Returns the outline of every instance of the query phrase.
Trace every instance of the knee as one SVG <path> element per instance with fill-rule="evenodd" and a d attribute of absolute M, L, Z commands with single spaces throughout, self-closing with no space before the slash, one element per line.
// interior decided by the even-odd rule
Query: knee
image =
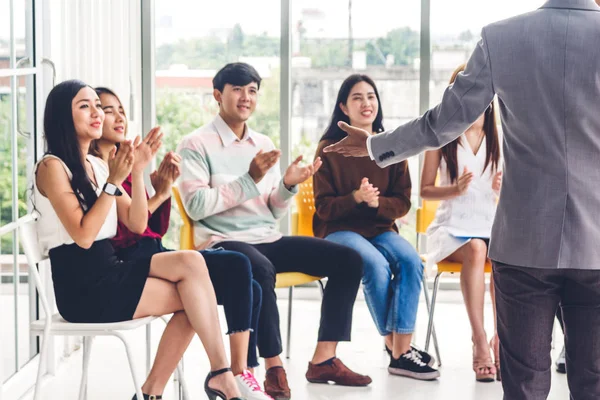
<path fill-rule="evenodd" d="M 252 279 L 252 266 L 250 261 L 248 257 L 242 253 L 232 252 L 228 252 L 222 255 L 224 258 L 224 263 L 227 267 L 227 270 L 235 280 L 244 282 L 249 286 Z"/>
<path fill-rule="evenodd" d="M 253 279 L 264 289 L 265 288 L 274 287 L 276 279 L 276 271 L 274 266 L 269 263 L 264 263 L 266 264 L 253 265 L 252 272 Z"/>
<path fill-rule="evenodd" d="M 382 283 L 391 281 L 392 276 L 389 262 L 382 255 L 381 257 L 363 257 L 363 273 L 362 280 L 364 285 L 381 282 Z"/>
<path fill-rule="evenodd" d="M 468 258 L 474 261 L 479 263 L 484 264 L 487 258 L 487 245 L 483 240 L 479 239 L 473 239 L 465 245 L 466 254 Z"/>
<path fill-rule="evenodd" d="M 195 251 L 181 251 L 179 255 L 181 262 L 182 267 L 184 268 L 184 274 L 188 276 L 199 276 L 201 277 L 208 276 L 208 271 L 204 257 L 199 253 Z"/>
<path fill-rule="evenodd" d="M 362 256 L 355 250 L 349 247 L 345 247 L 339 256 L 339 260 L 343 265 L 343 274 L 348 276 L 349 278 L 353 278 L 359 280 L 363 277 L 364 269 L 364 262 Z"/>
<path fill-rule="evenodd" d="M 262 301 L 262 289 L 260 285 L 257 281 L 253 280 L 252 281 L 252 286 L 253 304 L 256 306 L 260 307 L 260 305 Z"/>
<path fill-rule="evenodd" d="M 421 259 L 419 255 L 416 251 L 411 251 L 410 254 L 406 254 L 404 260 L 405 260 L 401 266 L 401 268 L 405 268 L 407 275 L 415 280 L 420 282 L 422 280 L 424 267 Z"/>

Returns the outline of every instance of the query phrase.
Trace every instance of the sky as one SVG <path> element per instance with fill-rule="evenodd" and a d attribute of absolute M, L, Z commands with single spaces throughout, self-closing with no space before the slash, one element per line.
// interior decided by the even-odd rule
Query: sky
<path fill-rule="evenodd" d="M 271 36 L 280 36 L 280 20 L 281 0 L 226 0 L 212 1 L 190 0 L 155 0 L 157 27 L 168 25 L 173 27 L 166 33 L 157 28 L 157 44 L 184 38 L 201 37 L 216 29 L 229 28 L 239 22 L 245 32 L 251 34 L 261 34 L 265 32 Z M 433 36 L 450 35 L 467 30 L 471 30 L 477 33 L 486 24 L 532 10 L 542 5 L 545 0 L 431 0 L 432 13 L 431 18 Z M 355 38 L 370 38 L 384 36 L 388 31 L 400 27 L 408 27 L 418 31 L 420 24 L 420 0 L 352 0 L 353 8 L 353 33 Z M 348 30 L 348 0 L 292 0 L 292 20 L 294 25 L 303 18 L 308 37 L 325 37 L 329 38 L 346 37 Z M 9 10 L 9 0 L 0 0 L 0 38 L 8 38 L 9 32 Z M 25 29 L 24 0 L 15 1 L 17 37 L 23 37 Z"/>
<path fill-rule="evenodd" d="M 280 36 L 280 0 L 257 0 L 249 1 L 229 0 L 211 1 L 209 7 L 205 1 L 191 0 L 156 0 L 156 10 L 157 24 L 171 20 L 173 28 L 164 38 L 157 38 L 158 43 L 174 39 L 205 36 L 211 30 L 230 27 L 239 22 L 245 33 L 258 34 L 265 32 L 271 36 Z M 478 33 L 484 25 L 538 8 L 543 4 L 544 0 L 432 0 L 431 11 L 432 32 L 433 36 L 454 34 L 467 30 L 471 30 Z M 406 26 L 419 31 L 420 21 L 420 0 L 352 0 L 353 32 L 355 38 L 370 38 L 383 36 L 392 29 Z M 292 20 L 294 24 L 305 15 L 304 23 L 308 36 L 323 37 L 346 37 L 348 30 L 348 0 L 292 0 Z"/>

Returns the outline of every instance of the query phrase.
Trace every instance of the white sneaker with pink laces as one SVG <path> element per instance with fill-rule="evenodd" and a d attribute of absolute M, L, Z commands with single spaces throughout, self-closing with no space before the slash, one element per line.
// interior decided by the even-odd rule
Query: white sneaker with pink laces
<path fill-rule="evenodd" d="M 253 374 L 250 371 L 246 370 L 241 374 L 235 375 L 235 379 L 238 387 L 241 393 L 241 397 L 247 400 L 274 400 L 262 390 L 259 384 Z"/>

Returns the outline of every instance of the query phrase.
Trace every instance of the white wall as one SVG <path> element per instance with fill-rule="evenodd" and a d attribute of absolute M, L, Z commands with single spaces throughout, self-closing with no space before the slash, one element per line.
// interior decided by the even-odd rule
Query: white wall
<path fill-rule="evenodd" d="M 141 107 L 141 51 L 140 0 L 49 0 L 44 20 L 45 44 L 43 51 L 45 57 L 49 58 L 56 64 L 57 82 L 70 79 L 80 79 L 93 86 L 106 86 L 112 89 L 119 95 L 130 117 L 130 134 L 139 134 Z"/>

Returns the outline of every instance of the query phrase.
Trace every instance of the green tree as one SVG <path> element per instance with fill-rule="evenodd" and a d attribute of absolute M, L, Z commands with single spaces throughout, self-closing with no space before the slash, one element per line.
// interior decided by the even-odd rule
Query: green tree
<path fill-rule="evenodd" d="M 311 58 L 311 65 L 313 68 L 342 67 L 346 67 L 348 63 L 348 40 L 344 39 L 309 39 L 302 41 L 300 48 L 302 56 Z"/>
<path fill-rule="evenodd" d="M 475 35 L 469 30 L 467 30 L 462 32 L 461 32 L 458 37 L 459 40 L 466 43 L 469 43 L 475 39 Z"/>
<path fill-rule="evenodd" d="M 265 33 L 258 35 L 246 35 L 239 24 L 236 24 L 229 34 L 226 42 L 215 36 L 182 40 L 178 42 L 161 45 L 156 51 L 156 61 L 157 69 L 166 69 L 175 64 L 183 64 L 192 69 L 218 69 L 228 62 L 238 61 L 239 57 L 280 56 L 280 40 L 276 37 L 270 37 Z"/>
<path fill-rule="evenodd" d="M 367 63 L 370 65 L 385 65 L 385 58 L 389 55 L 394 55 L 394 65 L 411 65 L 415 58 L 419 57 L 420 45 L 420 37 L 418 32 L 414 31 L 407 27 L 392 30 L 383 38 L 379 38 L 373 42 L 369 42 L 366 46 L 367 56 Z"/>
<path fill-rule="evenodd" d="M 229 35 L 227 43 L 227 47 L 229 54 L 230 58 L 234 57 L 238 57 L 242 54 L 244 47 L 244 41 L 245 36 L 241 27 L 240 24 L 235 24 L 232 30 Z"/>
<path fill-rule="evenodd" d="M 11 118 L 11 103 L 9 97 L 0 98 L 0 227 L 13 221 L 12 192 L 13 184 L 12 177 L 12 148 L 11 137 L 12 133 Z M 19 217 L 27 213 L 27 172 L 27 143 L 28 139 L 19 135 L 17 138 L 17 149 L 18 159 L 16 163 L 17 169 L 17 179 L 18 197 L 17 204 Z M 0 237 L 0 254 L 12 254 L 13 239 L 11 234 Z M 24 96 L 20 96 L 19 99 L 21 110 L 25 107 L 25 101 Z M 21 113 L 21 126 L 25 126 L 25 116 Z"/>

